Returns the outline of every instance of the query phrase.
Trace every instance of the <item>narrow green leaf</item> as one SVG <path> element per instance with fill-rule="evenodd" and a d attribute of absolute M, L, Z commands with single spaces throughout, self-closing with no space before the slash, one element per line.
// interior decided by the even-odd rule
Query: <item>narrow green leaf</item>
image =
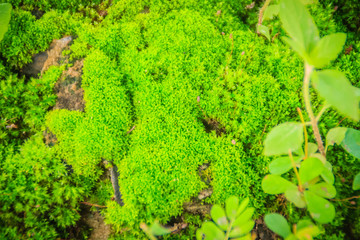
<path fill-rule="evenodd" d="M 210 214 L 213 220 L 221 229 L 226 230 L 228 227 L 229 222 L 228 221 L 226 217 L 225 211 L 224 210 L 220 205 L 216 204 L 211 208 Z"/>
<path fill-rule="evenodd" d="M 288 154 L 289 150 L 294 151 L 298 150 L 301 146 L 303 142 L 303 127 L 301 123 L 288 122 L 279 125 L 273 128 L 267 136 L 264 142 L 264 154 L 268 156 L 275 155 Z"/>
<path fill-rule="evenodd" d="M 233 196 L 232 196 L 227 199 L 226 198 L 225 206 L 226 214 L 229 220 L 230 221 L 236 220 L 235 219 L 237 214 L 237 210 L 239 206 L 239 199 L 237 197 Z"/>
<path fill-rule="evenodd" d="M 291 234 L 290 226 L 289 225 L 287 221 L 282 215 L 275 213 L 270 213 L 272 214 L 267 214 L 264 219 L 265 222 L 268 228 L 277 234 L 284 238 L 285 238 Z"/>
<path fill-rule="evenodd" d="M 199 235 L 201 234 L 205 235 L 205 240 L 222 240 L 226 237 L 225 236 L 224 232 L 217 227 L 213 222 L 207 221 L 209 222 L 206 222 L 202 225 L 201 230 Z"/>
<path fill-rule="evenodd" d="M 305 196 L 305 200 L 307 204 L 308 208 L 308 210 L 314 220 L 320 223 L 328 223 L 332 221 L 334 219 L 335 215 L 335 209 L 333 205 L 327 200 L 315 194 L 310 191 L 305 191 L 304 196 Z"/>
<path fill-rule="evenodd" d="M 323 97 L 327 102 L 333 106 L 342 113 L 352 118 L 357 121 L 359 121 L 359 101 L 356 95 L 355 89 L 350 83 L 345 74 L 336 70 L 325 70 L 321 71 L 314 71 L 311 78 L 313 83 L 314 88 L 317 90 L 321 97 Z"/>
<path fill-rule="evenodd" d="M 308 188 L 309 190 L 310 191 L 322 197 L 327 198 L 334 198 L 336 195 L 336 190 L 334 186 L 330 184 L 325 182 L 322 182 L 314 185 L 310 185 Z"/>
<path fill-rule="evenodd" d="M 237 208 L 237 212 L 236 216 L 239 216 L 242 212 L 243 214 L 243 212 L 249 203 L 249 198 L 245 198 L 241 203 L 238 209 Z"/>
<path fill-rule="evenodd" d="M 12 7 L 11 4 L 7 3 L 1 3 L 0 6 L 0 40 L 1 42 L 3 38 L 8 29 L 8 26 L 10 21 L 11 15 L 11 11 Z"/>
<path fill-rule="evenodd" d="M 353 187 L 352 185 L 353 190 L 359 190 L 360 188 L 360 171 L 355 177 L 353 183 Z"/>
<path fill-rule="evenodd" d="M 294 203 L 295 206 L 299 208 L 303 208 L 307 205 L 306 204 L 303 194 L 297 189 L 299 188 L 295 186 L 295 187 L 287 189 L 285 192 L 285 196 L 290 202 Z"/>
<path fill-rule="evenodd" d="M 296 43 L 304 48 L 306 52 L 310 53 L 313 48 L 319 40 L 319 33 L 317 28 L 310 14 L 304 5 L 298 0 L 281 0 L 280 5 L 280 10 L 279 15 L 284 29 L 289 35 Z"/>
<path fill-rule="evenodd" d="M 346 34 L 342 33 L 335 33 L 326 36 L 321 39 L 317 43 L 313 50 L 311 51 L 310 58 L 311 59 L 310 64 L 317 68 L 322 68 L 329 64 L 331 61 L 335 60 L 343 48 L 346 38 Z"/>
<path fill-rule="evenodd" d="M 235 226 L 230 232 L 229 236 L 230 238 L 234 238 L 241 237 L 243 235 L 247 234 L 251 231 L 254 226 L 254 221 L 250 221 L 246 222 L 240 226 Z"/>
<path fill-rule="evenodd" d="M 265 176 L 262 182 L 262 187 L 265 193 L 272 194 L 279 194 L 284 193 L 287 189 L 295 186 L 294 184 L 283 178 L 277 175 L 273 175 L 272 174 Z"/>
<path fill-rule="evenodd" d="M 335 144 L 340 145 L 344 138 L 345 138 L 345 134 L 347 130 L 347 128 L 343 127 L 337 127 L 329 130 L 326 137 L 326 146 L 331 146 Z"/>
<path fill-rule="evenodd" d="M 355 157 L 360 159 L 360 131 L 358 130 L 352 129 L 350 127 L 347 131 L 346 130 L 345 137 L 342 143 L 343 148 Z"/>
<path fill-rule="evenodd" d="M 251 208 L 247 208 L 242 214 L 237 217 L 233 224 L 235 226 L 240 226 L 244 224 L 246 222 L 250 220 L 255 210 L 253 207 L 249 207 Z"/>
<path fill-rule="evenodd" d="M 320 160 L 316 158 L 310 157 L 302 162 L 300 168 L 299 172 L 300 178 L 303 183 L 307 182 L 317 177 L 322 173 L 324 169 L 324 165 Z"/>
<path fill-rule="evenodd" d="M 261 33 L 264 37 L 265 36 L 270 42 L 270 35 L 269 28 L 267 26 L 261 25 L 257 25 L 257 32 Z"/>
<path fill-rule="evenodd" d="M 275 16 L 279 14 L 280 6 L 277 4 L 273 4 L 275 5 L 271 5 L 266 8 L 263 15 L 263 20 L 270 20 L 274 18 Z"/>
<path fill-rule="evenodd" d="M 321 176 L 325 181 L 326 182 L 330 184 L 334 184 L 335 179 L 333 174 L 332 171 L 332 164 L 331 166 L 330 162 L 326 161 L 324 166 L 324 170 L 321 174 Z"/>

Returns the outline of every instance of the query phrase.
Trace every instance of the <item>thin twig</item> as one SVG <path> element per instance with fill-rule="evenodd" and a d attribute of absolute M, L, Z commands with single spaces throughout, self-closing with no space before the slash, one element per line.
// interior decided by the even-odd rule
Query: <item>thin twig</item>
<path fill-rule="evenodd" d="M 80 202 L 80 203 L 85 205 L 97 207 L 102 208 L 106 208 L 108 207 L 99 205 L 86 202 Z"/>
<path fill-rule="evenodd" d="M 259 144 L 261 144 L 261 140 L 265 132 L 267 125 L 266 123 L 265 125 L 259 140 Z"/>
<path fill-rule="evenodd" d="M 258 24 L 257 24 L 258 26 L 262 24 L 263 19 L 263 15 L 265 11 L 269 4 L 270 4 L 271 0 L 266 0 L 262 8 L 260 9 L 259 14 Z M 258 32 L 257 30 L 257 34 L 260 34 L 259 30 Z"/>
<path fill-rule="evenodd" d="M 327 104 L 325 104 L 322 108 L 318 114 L 316 118 L 317 123 L 318 122 L 323 114 L 324 112 L 325 114 L 325 111 L 331 106 Z"/>
<path fill-rule="evenodd" d="M 299 186 L 298 187 L 300 192 L 303 192 L 304 188 L 303 190 L 303 186 L 298 172 L 296 166 L 295 162 L 293 158 L 291 150 L 289 148 L 289 156 L 291 160 L 293 168 L 294 171 L 298 181 Z"/>
<path fill-rule="evenodd" d="M 339 121 L 337 125 L 334 127 L 338 127 L 347 117 L 344 117 L 343 119 Z"/>
<path fill-rule="evenodd" d="M 135 125 L 126 133 L 129 134 L 135 129 L 136 125 Z"/>
<path fill-rule="evenodd" d="M 351 197 L 343 199 L 329 199 L 332 201 L 347 201 L 352 199 L 356 199 L 360 198 L 360 196 L 355 196 Z"/>

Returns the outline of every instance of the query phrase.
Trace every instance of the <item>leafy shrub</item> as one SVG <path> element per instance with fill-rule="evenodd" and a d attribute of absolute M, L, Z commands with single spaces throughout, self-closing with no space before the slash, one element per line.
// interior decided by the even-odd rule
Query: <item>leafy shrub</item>
<path fill-rule="evenodd" d="M 55 150 L 45 145 L 42 141 L 42 134 L 37 134 L 27 141 L 21 148 L 20 152 L 8 155 L 6 159 L 1 163 L 0 188 L 1 193 L 0 198 L 1 205 L 0 212 L 0 235 L 2 239 L 44 239 L 42 238 L 51 239 L 58 237 L 66 237 L 67 232 L 65 228 L 74 225 L 80 217 L 78 212 L 79 208 L 78 202 L 83 200 L 85 196 L 89 194 L 89 185 L 91 188 L 91 182 L 87 182 L 83 179 L 69 173 L 67 167 L 56 154 Z"/>

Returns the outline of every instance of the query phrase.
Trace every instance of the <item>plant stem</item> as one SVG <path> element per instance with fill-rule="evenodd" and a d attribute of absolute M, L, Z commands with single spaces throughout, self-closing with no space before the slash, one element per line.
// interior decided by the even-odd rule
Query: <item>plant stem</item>
<path fill-rule="evenodd" d="M 289 148 L 289 156 L 291 160 L 293 168 L 294 171 L 298 181 L 298 185 L 299 185 L 298 187 L 300 192 L 303 192 L 304 189 L 303 188 L 301 180 L 298 172 L 296 166 L 295 162 L 293 158 L 291 150 Z"/>
<path fill-rule="evenodd" d="M 305 63 L 305 71 L 303 89 L 303 95 L 305 103 L 305 107 L 309 117 L 311 123 L 315 138 L 319 148 L 320 153 L 325 157 L 326 157 L 324 146 L 321 137 L 318 127 L 317 122 L 317 120 L 312 110 L 310 99 L 310 88 L 309 90 L 310 84 L 310 77 L 313 70 L 313 67 Z"/>
<path fill-rule="evenodd" d="M 258 26 L 262 24 L 264 11 L 265 11 L 269 4 L 270 4 L 271 0 L 266 0 L 262 8 L 260 9 L 259 14 L 258 24 L 257 24 Z M 260 34 L 259 30 L 258 32 L 257 30 L 257 34 Z"/>
<path fill-rule="evenodd" d="M 300 108 L 297 108 L 297 110 L 299 114 L 301 121 L 303 125 L 304 130 L 305 146 L 305 158 L 303 159 L 307 159 L 308 157 L 308 136 L 305 122 Z"/>
<path fill-rule="evenodd" d="M 330 106 L 331 105 L 325 104 L 320 111 L 317 116 L 316 119 L 317 123 L 319 121 L 322 115 Z"/>
<path fill-rule="evenodd" d="M 229 239 L 229 235 L 232 228 L 233 222 L 235 221 L 230 221 L 229 227 L 228 228 L 226 232 L 226 236 L 225 236 L 224 240 L 228 240 Z"/>

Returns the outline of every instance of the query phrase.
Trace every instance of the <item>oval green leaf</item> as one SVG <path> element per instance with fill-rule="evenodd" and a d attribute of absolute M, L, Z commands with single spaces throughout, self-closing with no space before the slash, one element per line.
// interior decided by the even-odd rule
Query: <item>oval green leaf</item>
<path fill-rule="evenodd" d="M 343 127 L 337 127 L 329 130 L 326 137 L 326 146 L 331 146 L 335 144 L 335 143 L 339 146 L 345 137 L 345 133 L 346 135 L 347 128 Z"/>
<path fill-rule="evenodd" d="M 253 207 L 249 207 L 251 208 L 246 209 L 242 214 L 238 216 L 234 222 L 233 226 L 240 226 L 244 224 L 246 222 L 250 220 L 255 210 Z"/>
<path fill-rule="evenodd" d="M 272 174 L 265 176 L 262 182 L 262 187 L 265 193 L 272 194 L 279 194 L 283 193 L 288 189 L 295 186 L 294 184 L 283 178 L 277 175 L 273 175 Z"/>
<path fill-rule="evenodd" d="M 341 51 L 342 50 L 346 40 L 346 34 L 342 33 L 335 33 L 326 36 L 321 39 L 317 43 L 313 50 L 311 51 L 310 58 L 311 60 L 310 64 L 317 68 L 322 68 L 329 64 L 332 61 L 336 59 L 338 55 Z"/>
<path fill-rule="evenodd" d="M 334 198 L 336 195 L 336 190 L 334 186 L 330 184 L 325 182 L 323 182 L 313 185 L 311 185 L 308 187 L 309 191 L 310 191 L 322 197 L 327 198 Z"/>
<path fill-rule="evenodd" d="M 333 174 L 332 171 L 332 164 L 331 166 L 330 162 L 326 161 L 324 166 L 324 170 L 321 174 L 321 176 L 324 180 L 326 182 L 330 184 L 334 184 L 335 179 Z"/>
<path fill-rule="evenodd" d="M 295 186 L 294 188 L 290 188 L 285 191 L 285 195 L 286 199 L 293 203 L 296 207 L 300 208 L 304 208 L 306 205 L 306 203 L 303 194 L 297 189 L 299 188 Z"/>
<path fill-rule="evenodd" d="M 203 239 L 210 240 L 222 240 L 226 237 L 225 236 L 224 232 L 219 229 L 213 222 L 205 222 L 202 226 L 199 232 L 199 235 L 197 232 L 197 236 L 200 236 L 205 235 L 205 238 Z"/>
<path fill-rule="evenodd" d="M 270 32 L 268 27 L 263 25 L 257 25 L 257 32 L 262 34 L 264 36 L 270 41 Z"/>
<path fill-rule="evenodd" d="M 230 232 L 229 237 L 232 238 L 237 238 L 249 233 L 252 229 L 254 226 L 254 221 L 248 221 L 246 222 L 240 226 L 235 226 Z"/>
<path fill-rule="evenodd" d="M 360 159 L 360 132 L 359 130 L 351 129 L 351 128 L 346 131 L 344 141 L 343 139 L 342 145 L 345 150 L 355 157 Z"/>
<path fill-rule="evenodd" d="M 229 220 L 230 221 L 236 220 L 235 219 L 237 214 L 237 210 L 239 206 L 239 199 L 237 197 L 233 196 L 232 196 L 228 198 L 225 203 L 225 208 L 226 214 Z"/>
<path fill-rule="evenodd" d="M 238 209 L 237 208 L 237 212 L 236 216 L 239 216 L 245 209 L 249 203 L 249 198 L 245 198 L 241 203 Z"/>
<path fill-rule="evenodd" d="M 279 14 L 280 6 L 277 4 L 273 4 L 275 5 L 271 5 L 266 8 L 263 15 L 263 20 L 270 20 L 274 18 L 275 16 Z"/>
<path fill-rule="evenodd" d="M 302 183 L 305 183 L 317 177 L 322 173 L 324 169 L 324 165 L 320 160 L 316 158 L 310 157 L 302 162 L 300 168 L 299 173 Z"/>
<path fill-rule="evenodd" d="M 290 226 L 289 225 L 287 221 L 282 215 L 275 213 L 270 213 L 272 214 L 267 214 L 264 219 L 265 222 L 268 228 L 277 234 L 284 238 L 285 238 L 291 234 Z"/>
<path fill-rule="evenodd" d="M 268 156 L 275 155 L 288 154 L 289 150 L 294 151 L 298 150 L 301 146 L 303 142 L 303 127 L 301 123 L 288 122 L 279 125 L 273 128 L 267 136 L 264 142 L 264 154 Z"/>
<path fill-rule="evenodd" d="M 333 106 L 339 111 L 357 121 L 359 121 L 359 100 L 356 94 L 355 88 L 351 85 L 345 74 L 336 70 L 324 70 L 322 71 L 314 71 L 311 78 L 313 83 L 314 88 L 317 90 L 321 97 L 323 97 L 327 102 Z"/>
<path fill-rule="evenodd" d="M 310 191 L 305 191 L 304 196 L 305 196 L 305 200 L 307 204 L 308 208 L 308 210 L 314 220 L 320 223 L 328 223 L 332 221 L 334 219 L 335 215 L 335 209 L 333 205 L 327 200 L 315 194 Z"/>
<path fill-rule="evenodd" d="M 228 227 L 229 222 L 228 221 L 226 217 L 225 211 L 224 210 L 220 205 L 216 204 L 211 208 L 210 214 L 213 220 L 221 229 L 226 230 Z"/>

